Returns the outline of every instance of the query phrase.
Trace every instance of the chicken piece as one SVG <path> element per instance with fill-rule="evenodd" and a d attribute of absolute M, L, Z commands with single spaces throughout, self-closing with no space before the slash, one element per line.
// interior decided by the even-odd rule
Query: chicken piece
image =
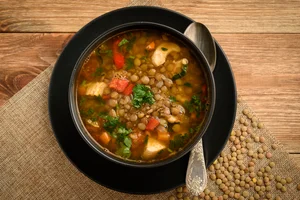
<path fill-rule="evenodd" d="M 86 93 L 86 95 L 96 96 L 100 96 L 98 95 L 102 96 L 104 90 L 107 86 L 107 84 L 103 82 L 93 82 L 95 83 L 91 83 L 87 84 Z"/>
<path fill-rule="evenodd" d="M 161 143 L 157 140 L 153 138 L 149 137 L 144 151 L 142 155 L 143 158 L 148 160 L 154 158 L 157 154 L 160 151 L 166 148 L 166 146 L 165 145 Z"/>
<path fill-rule="evenodd" d="M 177 44 L 169 42 L 163 42 L 156 48 L 152 56 L 152 62 L 156 67 L 161 65 L 165 63 L 167 57 L 170 53 L 174 51 L 176 52 L 180 52 L 180 48 Z"/>
<path fill-rule="evenodd" d="M 181 59 L 177 61 L 173 61 L 174 65 L 175 65 L 173 70 L 172 72 L 174 76 L 176 73 L 180 73 L 182 69 L 183 64 L 184 65 L 187 65 L 188 63 L 188 59 L 184 58 Z"/>
<path fill-rule="evenodd" d="M 99 128 L 99 125 L 97 121 L 93 121 L 89 119 L 88 118 L 87 123 L 94 127 Z"/>

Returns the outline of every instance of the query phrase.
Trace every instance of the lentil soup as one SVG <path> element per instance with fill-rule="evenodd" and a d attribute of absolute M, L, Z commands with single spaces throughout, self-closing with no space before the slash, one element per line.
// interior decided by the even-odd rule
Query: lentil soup
<path fill-rule="evenodd" d="M 189 51 L 179 40 L 164 32 L 151 30 L 133 30 L 116 35 L 101 43 L 86 59 L 77 77 L 76 84 L 77 101 L 81 119 L 87 131 L 100 146 L 119 157 L 140 162 L 148 162 L 165 159 L 183 149 L 194 137 L 200 130 L 209 106 L 207 81 L 201 68 Z"/>

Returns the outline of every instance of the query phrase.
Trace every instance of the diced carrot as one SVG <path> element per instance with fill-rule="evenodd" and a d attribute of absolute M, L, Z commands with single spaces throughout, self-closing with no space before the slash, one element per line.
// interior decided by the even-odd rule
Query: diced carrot
<path fill-rule="evenodd" d="M 155 48 L 155 44 L 153 40 L 151 43 L 146 46 L 146 49 L 149 50 L 154 50 Z"/>
<path fill-rule="evenodd" d="M 192 112 L 194 113 L 191 113 L 191 119 L 196 119 L 196 113 Z"/>
<path fill-rule="evenodd" d="M 86 93 L 86 87 L 85 87 L 81 85 L 78 87 L 78 94 L 81 95 L 85 95 Z"/>
<path fill-rule="evenodd" d="M 128 80 L 124 79 L 113 78 L 109 85 L 109 87 L 118 91 L 119 92 L 123 92 L 127 86 L 128 86 L 129 82 Z"/>
<path fill-rule="evenodd" d="M 103 100 L 107 100 L 110 99 L 110 95 L 106 94 L 107 95 L 103 95 L 102 98 Z"/>
<path fill-rule="evenodd" d="M 124 89 L 123 94 L 128 95 L 130 95 L 133 91 L 133 89 L 135 85 L 131 83 L 125 88 L 125 91 Z"/>
<path fill-rule="evenodd" d="M 150 130 L 150 131 L 155 129 L 160 123 L 158 119 L 152 117 L 149 121 L 146 127 L 146 130 Z"/>
<path fill-rule="evenodd" d="M 169 141 L 170 137 L 170 134 L 167 132 L 159 132 L 157 133 L 158 135 L 157 139 L 161 141 Z"/>
<path fill-rule="evenodd" d="M 110 142 L 111 138 L 111 137 L 107 132 L 103 132 L 102 134 L 101 132 L 101 136 L 100 134 L 99 138 L 104 145 L 106 145 Z"/>

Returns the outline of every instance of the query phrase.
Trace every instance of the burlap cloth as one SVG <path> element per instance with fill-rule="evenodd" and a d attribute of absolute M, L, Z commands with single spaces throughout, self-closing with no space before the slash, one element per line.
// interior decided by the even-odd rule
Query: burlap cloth
<path fill-rule="evenodd" d="M 48 112 L 48 90 L 51 73 L 53 68 L 49 67 L 19 92 L 15 95 L 4 105 L 0 109 L 0 164 L 0 199 L 6 200 L 13 199 L 123 199 L 166 199 L 172 195 L 177 195 L 175 190 L 169 192 L 152 195 L 131 195 L 118 192 L 108 189 L 94 182 L 85 176 L 74 167 L 63 153 L 58 144 L 51 129 Z M 288 154 L 274 137 L 268 132 L 266 128 L 254 128 L 253 131 L 257 136 L 264 136 L 265 140 L 264 145 L 266 145 L 273 156 L 270 160 L 265 158 L 258 160 L 255 167 L 255 171 L 268 165 L 270 161 L 276 162 L 276 167 L 272 170 L 272 174 L 279 175 L 284 178 L 289 177 L 293 179 L 292 183 L 286 185 L 287 189 L 285 193 L 275 189 L 275 181 L 271 183 L 272 189 L 270 192 L 274 196 L 278 195 L 285 200 L 300 199 L 300 193 L 296 188 L 300 181 L 300 170 L 293 161 L 289 158 Z M 242 115 L 251 124 L 251 120 L 244 116 L 242 112 L 245 108 L 252 112 L 244 102 L 239 102 L 237 111 L 236 122 L 233 129 L 238 131 L 241 127 L 239 120 Z M 215 182 L 209 180 L 207 188 L 219 195 L 223 194 Z M 231 153 L 229 148 L 234 144 L 229 141 L 223 151 L 227 154 Z M 258 143 L 254 143 L 253 150 L 257 150 L 262 144 Z M 147 1 L 146 5 L 155 2 L 156 5 L 163 5 L 158 1 Z M 272 150 L 271 144 L 279 144 L 279 148 Z M 246 166 L 250 158 L 246 156 L 243 161 Z M 252 196 L 255 193 L 252 187 L 248 190 Z M 130 5 L 135 5 L 138 1 L 132 0 Z M 183 196 L 190 196 L 186 192 Z"/>

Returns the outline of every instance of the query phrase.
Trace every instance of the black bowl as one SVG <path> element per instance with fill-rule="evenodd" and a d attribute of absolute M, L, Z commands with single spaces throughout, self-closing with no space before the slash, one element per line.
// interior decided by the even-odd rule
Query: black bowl
<path fill-rule="evenodd" d="M 69 104 L 72 118 L 76 128 L 86 143 L 100 155 L 114 162 L 128 166 L 135 167 L 156 167 L 168 164 L 180 158 L 190 151 L 204 135 L 212 117 L 215 105 L 215 85 L 213 76 L 208 64 L 202 52 L 197 48 L 193 42 L 186 37 L 180 32 L 168 26 L 156 23 L 148 22 L 133 22 L 131 23 L 123 24 L 115 27 L 107 31 L 100 35 L 86 47 L 77 61 L 72 73 L 69 86 Z M 79 114 L 76 89 L 77 88 L 76 79 L 81 68 L 88 55 L 101 43 L 109 38 L 123 32 L 130 31 L 132 30 L 157 30 L 165 32 L 176 38 L 189 48 L 190 52 L 201 67 L 207 80 L 208 88 L 208 100 L 210 105 L 204 119 L 203 125 L 199 131 L 185 147 L 174 155 L 162 160 L 160 160 L 153 162 L 139 162 L 132 160 L 122 158 L 106 150 L 94 140 L 84 126 Z"/>

